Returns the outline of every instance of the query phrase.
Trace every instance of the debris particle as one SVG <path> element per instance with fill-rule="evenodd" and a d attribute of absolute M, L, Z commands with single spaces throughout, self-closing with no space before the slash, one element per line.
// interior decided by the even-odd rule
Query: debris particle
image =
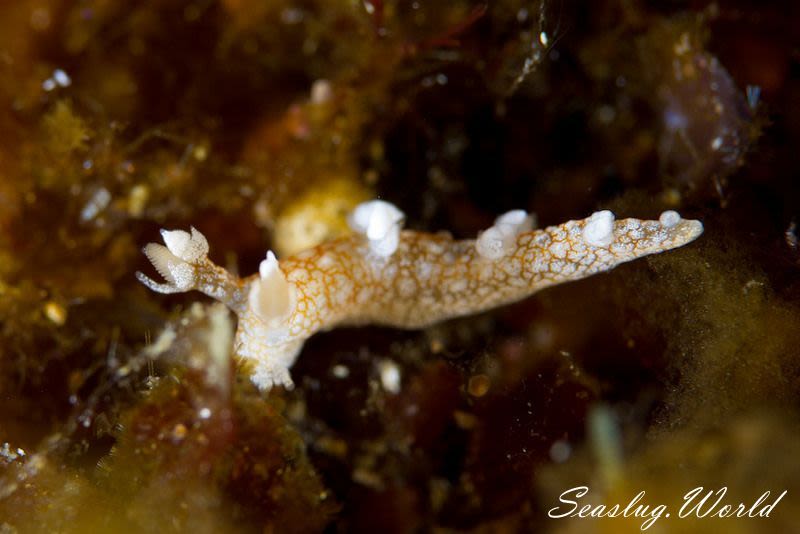
<path fill-rule="evenodd" d="M 91 221 L 93 219 L 108 206 L 111 200 L 111 194 L 106 188 L 98 188 L 81 211 L 81 220 L 85 222 Z"/>
<path fill-rule="evenodd" d="M 64 325 L 67 319 L 67 310 L 61 305 L 56 302 L 51 300 L 44 305 L 44 311 L 45 315 L 50 321 L 59 326 Z"/>
<path fill-rule="evenodd" d="M 331 371 L 333 376 L 340 379 L 343 379 L 348 377 L 350 373 L 349 369 L 346 365 L 338 364 L 333 366 Z"/>
<path fill-rule="evenodd" d="M 392 360 L 384 359 L 379 364 L 379 370 L 382 386 L 384 390 L 392 394 L 396 394 L 400 392 L 401 382 L 401 372 L 399 366 Z"/>
<path fill-rule="evenodd" d="M 475 375 L 470 378 L 468 384 L 468 393 L 474 397 L 483 397 L 488 391 L 491 385 L 491 381 L 487 375 L 483 374 Z"/>

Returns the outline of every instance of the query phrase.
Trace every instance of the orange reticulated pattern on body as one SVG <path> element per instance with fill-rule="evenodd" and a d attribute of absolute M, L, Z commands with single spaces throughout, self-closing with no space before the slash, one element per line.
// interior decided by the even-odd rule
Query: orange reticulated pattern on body
<path fill-rule="evenodd" d="M 397 251 L 386 258 L 373 254 L 361 236 L 353 236 L 324 244 L 281 262 L 281 267 L 298 290 L 296 317 L 291 320 L 293 335 L 306 335 L 341 324 L 380 324 L 403 328 L 419 328 L 453 317 L 475 313 L 523 299 L 535 292 L 555 284 L 586 277 L 639 257 L 681 246 L 698 235 L 702 228 L 697 221 L 682 221 L 669 229 L 657 221 L 629 219 L 614 222 L 613 239 L 608 246 L 594 246 L 586 242 L 583 235 L 588 218 L 520 234 L 511 253 L 497 260 L 486 259 L 478 254 L 473 240 L 454 240 L 444 234 L 403 231 Z"/>
<path fill-rule="evenodd" d="M 661 252 L 687 244 L 702 234 L 701 222 L 681 219 L 676 212 L 665 212 L 657 222 L 634 219 L 615 221 L 612 212 L 601 211 L 588 218 L 527 232 L 528 224 L 510 224 L 508 214 L 497 219 L 496 224 L 476 240 L 453 240 L 447 233 L 400 232 L 397 218 L 373 240 L 364 232 L 325 243 L 278 262 L 270 251 L 257 274 L 242 280 L 210 262 L 204 252 L 198 257 L 182 255 L 181 240 L 169 241 L 148 256 L 169 283 L 160 284 L 137 272 L 139 279 L 154 291 L 170 293 L 195 289 L 225 303 L 240 317 L 234 347 L 239 356 L 254 362 L 253 381 L 264 390 L 276 385 L 293 386 L 288 372 L 307 338 L 319 331 L 340 325 L 376 324 L 405 328 L 421 328 L 452 317 L 472 314 L 526 298 L 534 292 L 559 283 L 580 279 L 643 256 Z M 202 234 L 193 230 L 192 240 L 204 240 Z M 187 240 L 185 232 L 166 234 Z"/>

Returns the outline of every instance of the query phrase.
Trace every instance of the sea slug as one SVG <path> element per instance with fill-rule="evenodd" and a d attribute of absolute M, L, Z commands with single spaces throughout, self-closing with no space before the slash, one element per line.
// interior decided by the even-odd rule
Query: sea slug
<path fill-rule="evenodd" d="M 449 318 L 472 314 L 526 298 L 534 292 L 559 283 L 580 279 L 641 257 L 679 247 L 696 239 L 704 229 L 699 221 L 682 219 L 678 213 L 668 210 L 656 221 L 632 219 L 616 220 L 610 211 L 599 211 L 589 217 L 533 231 L 532 217 L 521 210 L 508 211 L 474 240 L 454 240 L 448 233 L 429 233 L 403 230 L 404 214 L 391 203 L 373 199 L 358 206 L 348 220 L 354 234 L 321 244 L 280 261 L 269 250 L 257 273 L 242 280 L 208 260 L 208 240 L 197 230 L 161 230 L 165 245 L 149 243 L 143 251 L 167 283 L 159 284 L 140 272 L 136 277 L 150 289 L 164 294 L 197 290 L 226 304 L 239 318 L 235 341 L 235 353 L 253 363 L 252 381 L 264 391 L 275 385 L 294 387 L 289 371 L 306 340 L 316 332 L 342 325 L 377 324 L 409 329 L 422 328 Z"/>

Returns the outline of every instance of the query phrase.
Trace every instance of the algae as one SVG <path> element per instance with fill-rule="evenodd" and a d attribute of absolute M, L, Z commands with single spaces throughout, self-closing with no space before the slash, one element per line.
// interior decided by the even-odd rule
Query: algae
<path fill-rule="evenodd" d="M 613 502 L 645 488 L 653 501 L 674 501 L 694 486 L 728 485 L 736 498 L 751 499 L 750 490 L 790 491 L 769 520 L 658 520 L 667 531 L 789 531 L 797 513 L 800 262 L 795 236 L 800 207 L 795 148 L 798 142 L 796 34 L 779 4 L 601 1 L 584 5 L 549 0 L 478 2 L 151 0 L 140 2 L 22 0 L 0 4 L 0 410 L 0 530 L 13 532 L 288 531 L 566 531 L 639 529 L 640 522 L 548 520 L 547 513 L 563 489 L 588 483 L 600 501 Z M 216 262 L 234 272 L 252 273 L 269 247 L 288 253 L 343 232 L 348 207 L 374 194 L 401 206 L 412 228 L 472 237 L 504 211 L 524 207 L 545 226 L 611 207 L 620 216 L 652 217 L 667 208 L 704 221 L 707 233 L 692 246 L 548 291 L 515 305 L 415 332 L 370 328 L 336 330 L 310 339 L 293 371 L 298 388 L 260 396 L 230 357 L 233 316 L 196 295 L 156 296 L 138 284 L 132 273 L 147 266 L 139 247 L 156 238 L 158 229 L 197 227 L 209 238 Z"/>

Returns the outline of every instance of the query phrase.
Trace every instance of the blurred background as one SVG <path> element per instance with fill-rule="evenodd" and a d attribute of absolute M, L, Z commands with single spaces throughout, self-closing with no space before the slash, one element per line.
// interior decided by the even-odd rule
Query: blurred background
<path fill-rule="evenodd" d="M 798 249 L 800 98 L 800 6 L 755 1 L 511 0 L 434 2 L 378 0 L 141 0 L 17 0 L 0 4 L 0 431 L 0 529 L 4 532 L 318 532 L 322 531 L 639 532 L 641 519 L 547 519 L 561 492 L 581 484 L 591 487 L 586 503 L 624 504 L 644 489 L 648 502 L 677 508 L 692 487 L 727 488 L 729 501 L 752 503 L 763 491 L 789 492 L 767 519 L 659 519 L 651 532 L 796 532 L 800 501 L 800 253 Z M 158 229 L 196 227 L 208 237 L 213 261 L 243 275 L 253 273 L 268 248 L 285 257 L 347 232 L 346 215 L 356 204 L 375 195 L 400 206 L 410 228 L 472 238 L 506 210 L 526 208 L 543 227 L 611 208 L 620 217 L 655 218 L 667 208 L 704 222 L 706 233 L 692 245 L 544 292 L 515 305 L 415 332 L 380 328 L 341 329 L 312 337 L 292 371 L 297 389 L 258 394 L 231 354 L 213 354 L 215 340 L 229 346 L 236 319 L 198 293 L 162 296 L 144 289 L 132 273 L 149 268 L 140 247 L 158 238 Z"/>

